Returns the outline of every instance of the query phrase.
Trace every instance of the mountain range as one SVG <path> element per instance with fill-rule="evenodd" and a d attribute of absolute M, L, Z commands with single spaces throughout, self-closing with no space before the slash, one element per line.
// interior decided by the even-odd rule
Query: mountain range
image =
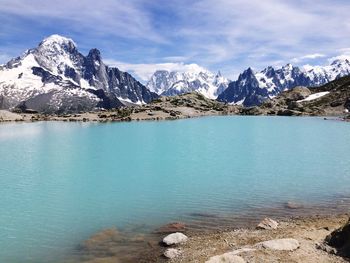
<path fill-rule="evenodd" d="M 213 74 L 213 73 L 195 64 L 189 64 L 185 72 L 172 71 L 160 70 L 156 71 L 151 77 L 149 81 L 146 86 L 152 91 L 160 95 L 167 96 L 171 96 L 194 92 L 198 92 L 208 98 L 212 99 L 216 99 L 218 95 L 224 91 L 228 86 L 230 81 L 226 78 L 221 75 L 220 70 L 217 74 Z"/>
<path fill-rule="evenodd" d="M 276 69 L 270 66 L 259 72 L 256 72 L 249 68 L 239 75 L 238 79 L 230 83 L 227 89 L 222 92 L 218 97 L 217 100 L 228 103 L 242 105 L 247 107 L 252 106 L 259 105 L 266 100 L 274 97 L 283 91 L 291 89 L 297 86 L 301 86 L 314 87 L 322 85 L 344 76 L 350 75 L 350 59 L 339 59 L 334 61 L 330 65 L 324 66 L 305 66 L 301 68 L 288 64 L 280 68 Z"/>
<path fill-rule="evenodd" d="M 16 107 L 33 109 L 40 112 L 51 113 L 59 113 L 85 111 L 101 108 L 107 109 L 119 107 L 125 104 L 146 104 L 159 96 L 155 93 L 151 92 L 143 85 L 128 73 L 121 71 L 117 68 L 106 66 L 103 62 L 99 50 L 91 49 L 86 57 L 78 51 L 76 44 L 71 39 L 57 35 L 52 35 L 41 42 L 36 48 L 28 50 L 21 56 L 11 60 L 7 64 L 0 66 L 0 108 L 6 109 Z"/>
<path fill-rule="evenodd" d="M 326 66 L 310 66 L 298 67 L 288 64 L 280 68 L 268 67 L 261 71 L 257 72 L 250 68 L 241 73 L 236 81 L 231 81 L 221 75 L 220 71 L 216 74 L 195 64 L 186 65 L 186 71 L 176 71 L 158 70 L 150 78 L 147 84 L 143 85 L 128 73 L 104 64 L 99 50 L 94 48 L 85 56 L 79 52 L 73 40 L 59 35 L 53 35 L 43 40 L 36 48 L 27 50 L 22 56 L 13 59 L 0 67 L 0 109 L 18 108 L 22 110 L 30 109 L 45 113 L 66 113 L 116 108 L 126 105 L 139 105 L 148 103 L 161 96 L 172 96 L 186 93 L 197 92 L 210 99 L 216 99 L 221 102 L 249 107 L 261 104 L 268 99 L 273 98 L 283 91 L 299 86 L 316 87 L 350 74 L 350 60 L 345 58 L 336 60 Z"/>

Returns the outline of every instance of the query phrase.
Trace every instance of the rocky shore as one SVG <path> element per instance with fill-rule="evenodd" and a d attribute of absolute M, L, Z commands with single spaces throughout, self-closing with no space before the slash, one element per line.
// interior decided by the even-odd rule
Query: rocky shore
<path fill-rule="evenodd" d="M 103 110 L 90 112 L 69 114 L 55 114 L 49 115 L 32 112 L 12 112 L 5 110 L 0 110 L 0 122 L 24 122 L 47 121 L 82 122 L 111 122 L 130 121 L 153 120 L 172 120 L 197 117 L 205 116 L 238 115 L 293 116 L 317 116 L 337 118 L 338 120 L 350 121 L 350 115 L 347 107 L 350 107 L 350 94 L 341 97 L 327 94 L 314 100 L 307 100 L 307 98 L 314 95 L 309 89 L 304 87 L 297 87 L 292 90 L 281 93 L 278 97 L 268 100 L 258 107 L 252 107 L 246 108 L 239 105 L 229 105 L 205 98 L 202 94 L 192 93 L 169 97 L 161 97 L 149 104 L 138 106 L 129 106 L 107 111 Z"/>
<path fill-rule="evenodd" d="M 146 120 L 171 120 L 196 117 L 239 114 L 239 107 L 237 106 L 226 105 L 216 101 L 205 98 L 204 96 L 198 93 L 191 93 L 182 95 L 170 97 L 162 97 L 148 104 L 140 106 L 129 106 L 107 111 L 98 111 L 82 113 L 66 114 L 60 114 L 48 115 L 30 112 L 32 113 L 11 112 L 3 110 L 0 110 L 0 122 L 24 121 L 27 122 L 42 121 L 91 122 L 135 121 Z"/>
<path fill-rule="evenodd" d="M 339 214 L 341 215 L 303 217 L 286 219 L 279 221 L 268 218 L 263 219 L 256 227 L 240 228 L 231 230 L 194 232 L 188 229 L 184 223 L 176 222 L 167 224 L 155 231 L 150 235 L 132 235 L 119 231 L 115 228 L 106 229 L 99 232 L 82 242 L 78 249 L 79 253 L 72 259 L 64 262 L 106 263 L 113 262 L 153 262 L 196 263 L 200 262 L 213 263 L 229 262 L 233 263 L 256 262 L 302 262 L 311 263 L 318 262 L 322 263 L 331 262 L 340 263 L 349 262 L 350 228 L 349 214 Z"/>

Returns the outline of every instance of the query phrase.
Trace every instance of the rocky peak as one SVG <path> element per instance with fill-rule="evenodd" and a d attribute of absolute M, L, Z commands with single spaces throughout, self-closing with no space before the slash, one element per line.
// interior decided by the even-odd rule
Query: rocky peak
<path fill-rule="evenodd" d="M 102 58 L 101 59 L 101 54 L 99 50 L 95 48 L 94 48 L 90 50 L 88 54 L 87 58 L 93 60 L 91 61 L 96 61 L 101 62 Z"/>
<path fill-rule="evenodd" d="M 68 38 L 55 34 L 46 38 L 42 41 L 40 43 L 38 47 L 38 49 L 48 49 L 54 51 L 58 51 L 61 49 L 62 49 L 67 52 L 75 52 L 77 47 L 74 41 L 72 39 Z"/>
<path fill-rule="evenodd" d="M 249 68 L 244 71 L 244 72 L 239 75 L 238 81 L 246 79 L 255 79 L 255 74 L 252 68 L 250 66 Z"/>

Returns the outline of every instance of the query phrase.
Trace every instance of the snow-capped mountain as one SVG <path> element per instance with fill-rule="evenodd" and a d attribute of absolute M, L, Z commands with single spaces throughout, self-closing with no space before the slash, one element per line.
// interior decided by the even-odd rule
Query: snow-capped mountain
<path fill-rule="evenodd" d="M 209 71 L 195 64 L 190 64 L 185 72 L 172 71 L 160 70 L 156 71 L 151 77 L 149 81 L 146 86 L 152 91 L 159 95 L 170 96 L 186 93 L 192 92 L 196 91 L 211 99 L 216 99 L 219 94 L 226 89 L 229 83 L 229 80 L 223 77 L 219 71 L 216 75 Z"/>
<path fill-rule="evenodd" d="M 220 101 L 235 104 L 242 104 L 245 106 L 250 106 L 259 105 L 268 98 L 271 98 L 277 95 L 281 92 L 292 88 L 296 86 L 306 86 L 310 87 L 322 85 L 343 76 L 350 75 L 350 59 L 337 59 L 332 64 L 325 66 L 304 66 L 303 68 L 295 67 L 290 64 L 288 64 L 279 69 L 275 69 L 270 66 L 259 72 L 255 72 L 250 68 L 249 68 L 239 75 L 238 79 L 230 83 L 227 89 L 219 95 L 217 99 Z"/>
<path fill-rule="evenodd" d="M 116 68 L 106 66 L 103 62 L 100 53 L 97 49 L 91 49 L 87 57 L 81 54 L 73 40 L 57 35 L 52 35 L 41 42 L 36 48 L 28 50 L 21 56 L 11 60 L 7 64 L 0 66 L 0 108 L 11 108 L 19 105 L 43 112 L 70 112 L 91 110 L 97 107 L 102 108 L 112 108 L 121 106 L 124 102 L 138 104 L 147 103 L 159 96 L 149 90 L 129 74 L 121 71 Z"/>

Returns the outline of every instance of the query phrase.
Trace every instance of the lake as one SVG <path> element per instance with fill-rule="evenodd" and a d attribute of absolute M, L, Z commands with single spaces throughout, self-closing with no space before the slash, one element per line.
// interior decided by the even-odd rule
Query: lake
<path fill-rule="evenodd" d="M 272 217 L 282 211 L 283 204 L 290 201 L 310 207 L 335 207 L 344 203 L 350 195 L 350 123 L 306 117 L 256 117 L 222 116 L 171 121 L 151 122 L 108 123 L 103 124 L 91 123 L 44 122 L 30 123 L 9 123 L 0 125 L 0 262 L 58 262 L 71 253 L 81 242 L 100 230 L 114 226 L 122 230 L 143 228 L 139 231 L 150 231 L 163 224 L 174 221 L 195 222 L 198 215 L 216 215 L 225 219 L 244 214 L 252 216 L 260 211 L 270 211 Z"/>

